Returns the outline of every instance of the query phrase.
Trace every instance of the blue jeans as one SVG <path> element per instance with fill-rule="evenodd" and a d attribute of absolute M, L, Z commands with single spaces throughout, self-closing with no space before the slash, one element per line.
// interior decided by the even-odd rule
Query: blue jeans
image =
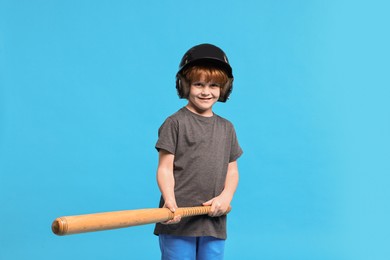
<path fill-rule="evenodd" d="M 164 235 L 160 234 L 159 237 L 160 248 L 162 257 L 160 258 L 163 260 L 222 260 L 224 256 L 224 250 L 225 240 L 212 237 L 208 236 L 202 237 L 190 237 L 180 236 Z"/>

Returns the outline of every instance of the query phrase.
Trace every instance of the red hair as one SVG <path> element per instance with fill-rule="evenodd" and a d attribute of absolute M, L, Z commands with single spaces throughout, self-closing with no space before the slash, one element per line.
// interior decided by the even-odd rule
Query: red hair
<path fill-rule="evenodd" d="M 182 73 L 183 78 L 186 84 L 183 84 L 183 95 L 186 99 L 188 97 L 190 85 L 194 82 L 200 80 L 204 75 L 206 82 L 213 81 L 221 86 L 221 96 L 224 96 L 227 90 L 229 79 L 227 73 L 223 70 L 219 68 L 211 66 L 199 65 L 195 65 L 185 69 Z"/>

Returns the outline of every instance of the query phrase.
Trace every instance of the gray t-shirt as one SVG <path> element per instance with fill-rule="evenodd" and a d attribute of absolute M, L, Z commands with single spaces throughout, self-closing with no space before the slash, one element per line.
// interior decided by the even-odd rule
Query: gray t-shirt
<path fill-rule="evenodd" d="M 174 162 L 175 194 L 176 200 L 178 207 L 183 207 L 200 206 L 205 202 L 217 196 L 223 191 L 228 167 L 228 164 L 238 159 L 242 155 L 242 150 L 239 145 L 233 125 L 227 120 L 215 114 L 211 117 L 204 117 L 191 112 L 184 107 L 177 112 L 166 119 L 159 130 L 159 137 L 156 146 L 157 150 L 163 149 L 175 155 Z M 157 223 L 154 232 L 156 235 L 161 234 L 166 234 L 182 236 L 211 236 L 223 239 L 226 239 L 226 216 L 216 217 L 210 217 L 206 215 L 183 218 L 178 224 L 166 225 Z M 160 201 L 160 208 L 164 205 L 163 197 Z"/>

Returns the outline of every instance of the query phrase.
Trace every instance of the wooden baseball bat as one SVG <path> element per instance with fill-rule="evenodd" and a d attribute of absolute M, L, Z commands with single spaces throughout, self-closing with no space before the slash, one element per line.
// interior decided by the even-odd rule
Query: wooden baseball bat
<path fill-rule="evenodd" d="M 156 208 L 132 210 L 117 211 L 80 215 L 59 217 L 54 220 L 52 224 L 52 230 L 55 235 L 64 235 L 82 233 L 107 230 L 141 225 L 168 221 L 173 219 L 175 216 L 179 215 L 182 217 L 186 217 L 200 215 L 205 215 L 210 212 L 211 206 L 201 206 L 197 207 L 185 207 L 176 209 L 175 213 L 171 212 L 168 208 Z M 230 206 L 229 209 L 226 213 L 230 212 Z"/>

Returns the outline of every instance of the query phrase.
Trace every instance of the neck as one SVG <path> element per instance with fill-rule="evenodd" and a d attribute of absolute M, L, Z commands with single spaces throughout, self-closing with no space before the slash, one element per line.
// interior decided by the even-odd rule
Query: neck
<path fill-rule="evenodd" d="M 200 110 L 193 106 L 190 105 L 192 104 L 188 104 L 187 103 L 186 108 L 189 110 L 194 113 L 204 117 L 212 117 L 214 114 L 212 110 L 211 109 L 207 110 Z"/>

